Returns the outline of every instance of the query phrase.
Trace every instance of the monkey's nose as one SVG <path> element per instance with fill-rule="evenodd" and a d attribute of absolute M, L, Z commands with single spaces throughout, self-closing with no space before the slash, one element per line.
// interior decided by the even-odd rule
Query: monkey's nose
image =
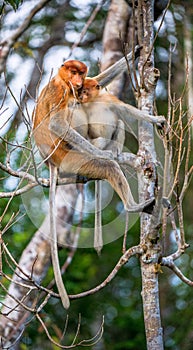
<path fill-rule="evenodd" d="M 76 88 L 79 89 L 82 87 L 82 83 L 76 83 Z"/>

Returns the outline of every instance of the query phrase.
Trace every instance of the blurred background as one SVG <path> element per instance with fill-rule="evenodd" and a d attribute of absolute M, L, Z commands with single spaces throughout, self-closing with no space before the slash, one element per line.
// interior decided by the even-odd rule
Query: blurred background
<path fill-rule="evenodd" d="M 98 72 L 103 53 L 103 33 L 111 1 L 103 1 L 102 5 L 88 28 L 84 37 L 80 40 L 80 33 L 100 2 L 93 0 L 52 0 L 47 3 L 41 11 L 34 16 L 29 27 L 14 45 L 6 62 L 6 68 L 0 79 L 0 136 L 0 161 L 5 164 L 7 154 L 4 139 L 16 143 L 26 141 L 28 129 L 23 121 L 23 112 L 30 119 L 38 92 L 56 72 L 65 59 L 77 59 L 85 62 L 89 68 L 89 76 L 95 76 Z M 119 272 L 115 279 L 98 293 L 72 302 L 69 312 L 69 320 L 65 340 L 66 345 L 73 339 L 78 322 L 79 314 L 81 314 L 81 335 L 84 339 L 93 337 L 100 327 L 104 314 L 105 320 L 103 340 L 90 348 L 97 350 L 146 349 L 141 298 L 141 281 L 139 260 L 133 257 Z M 159 69 L 161 74 L 156 91 L 156 106 L 159 114 L 167 116 L 168 104 L 168 77 L 169 51 L 172 50 L 171 89 L 177 100 L 186 88 L 187 97 L 192 91 L 192 81 L 186 85 L 187 63 L 187 54 L 191 78 L 192 72 L 193 9 L 191 0 L 182 1 L 172 0 L 166 14 L 155 42 L 155 66 Z M 99 258 L 93 248 L 78 249 L 67 272 L 66 286 L 70 294 L 75 294 L 93 287 L 104 280 L 111 271 L 121 256 L 125 216 L 121 215 L 122 205 L 117 197 L 113 196 L 110 206 L 106 206 L 103 213 L 104 223 L 114 223 L 108 230 L 114 230 L 112 242 L 107 241 Z M 162 324 L 164 329 L 165 349 L 180 350 L 191 350 L 193 346 L 193 319 L 192 315 L 193 299 L 193 289 L 183 283 L 169 271 L 163 268 L 159 275 Z M 13 199 L 1 223 L 4 228 L 12 214 L 19 211 L 19 219 L 8 230 L 4 239 L 16 260 L 20 258 L 22 252 L 43 220 L 47 211 L 46 202 L 49 190 L 35 189 L 33 193 L 34 201 L 24 196 L 18 196 Z M 1 26 L 0 41 L 5 40 L 21 23 L 38 1 L 1 1 Z M 186 240 L 190 247 L 177 263 L 186 275 L 193 280 L 193 216 L 192 211 L 193 183 L 191 182 L 184 201 L 184 219 Z M 47 338 L 40 324 L 33 318 L 24 332 L 20 349 L 57 349 Z M 65 323 L 64 311 L 57 300 L 51 299 L 42 312 L 42 316 L 50 331 L 60 337 Z M 8 176 L 0 169 L 0 191 L 13 191 L 19 182 L 16 178 Z M 127 240 L 127 247 L 138 244 L 139 240 L 139 220 L 137 215 L 131 224 Z M 82 235 L 86 229 L 93 227 L 94 210 L 84 212 Z M 127 102 L 134 104 L 134 99 L 127 78 L 122 96 Z M 22 161 L 21 150 L 13 154 L 12 164 L 15 169 L 19 169 Z M 90 183 L 86 189 L 88 205 L 94 200 L 93 194 L 94 184 Z M 131 137 L 125 145 L 135 153 L 137 150 L 137 141 Z M 159 11 L 155 9 L 155 32 L 159 28 L 162 18 Z M 165 244 L 172 252 L 172 232 L 168 232 Z M 3 214 L 9 200 L 1 197 L 0 213 Z M 44 281 L 45 285 L 51 280 L 51 267 Z M 66 258 L 66 250 L 60 250 L 61 260 Z M 48 172 L 45 166 L 42 170 L 42 175 L 47 176 Z M 158 143 L 158 159 L 162 160 L 162 156 Z M 190 108 L 193 101 L 193 96 L 189 95 Z M 187 110 L 187 100 L 184 100 L 184 109 Z M 75 214 L 74 227 L 78 220 Z M 4 296 L 3 290 L 0 296 L 2 301 Z M 5 267 L 10 274 L 11 270 Z"/>

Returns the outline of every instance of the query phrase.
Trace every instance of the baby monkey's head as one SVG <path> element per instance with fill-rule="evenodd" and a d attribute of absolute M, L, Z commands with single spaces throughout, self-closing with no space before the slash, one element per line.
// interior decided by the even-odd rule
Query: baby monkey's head
<path fill-rule="evenodd" d="M 86 78 L 84 81 L 82 88 L 78 91 L 78 99 L 81 103 L 85 103 L 93 101 L 95 98 L 99 96 L 100 90 L 101 88 L 97 80 L 96 80 L 92 78 Z"/>

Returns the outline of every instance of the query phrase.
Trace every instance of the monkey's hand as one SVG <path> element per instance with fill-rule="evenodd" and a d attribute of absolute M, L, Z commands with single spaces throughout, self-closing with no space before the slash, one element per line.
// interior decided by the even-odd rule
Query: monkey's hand
<path fill-rule="evenodd" d="M 119 154 L 116 159 L 119 164 L 124 165 L 128 165 L 135 169 L 139 166 L 140 166 L 140 159 L 139 161 L 138 156 L 132 153 L 127 152 L 123 152 Z"/>
<path fill-rule="evenodd" d="M 151 116 L 151 120 L 150 121 L 154 124 L 155 124 L 160 127 L 163 128 L 167 123 L 167 122 L 164 116 Z M 147 116 L 150 117 L 149 115 L 145 115 L 145 119 Z"/>
<path fill-rule="evenodd" d="M 99 149 L 94 146 L 77 132 L 72 128 L 66 120 L 63 112 L 58 112 L 51 118 L 49 126 L 49 130 L 55 134 L 57 136 L 61 138 L 68 143 L 75 149 L 82 153 L 86 153 L 97 158 L 101 158 L 113 160 L 114 159 L 113 154 L 111 151 L 104 151 Z"/>

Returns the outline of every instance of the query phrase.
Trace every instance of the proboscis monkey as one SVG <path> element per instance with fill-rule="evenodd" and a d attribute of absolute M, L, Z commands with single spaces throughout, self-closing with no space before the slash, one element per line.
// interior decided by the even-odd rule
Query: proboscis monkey
<path fill-rule="evenodd" d="M 69 308 L 69 299 L 61 276 L 57 246 L 57 237 L 55 219 L 55 190 L 58 170 L 61 162 L 64 157 L 64 150 L 67 145 L 64 141 L 60 142 L 59 138 L 52 134 L 49 129 L 49 125 L 51 116 L 62 110 L 68 115 L 67 105 L 69 100 L 73 95 L 76 96 L 77 90 L 81 88 L 85 77 L 87 73 L 87 66 L 83 63 L 75 60 L 71 60 L 62 65 L 57 74 L 45 87 L 42 91 L 39 97 L 34 115 L 33 116 L 33 132 L 35 141 L 43 158 L 49 163 L 50 175 L 50 226 L 51 248 L 52 263 L 57 287 L 64 307 Z"/>
<path fill-rule="evenodd" d="M 87 73 L 87 68 L 85 64 L 79 61 L 71 60 L 64 63 L 59 70 L 57 75 L 46 85 L 39 96 L 36 108 L 33 117 L 33 131 L 35 141 L 44 160 L 49 163 L 50 171 L 50 183 L 56 181 L 56 167 L 60 175 L 65 176 L 69 174 L 81 175 L 93 179 L 106 179 L 113 187 L 123 201 L 125 209 L 131 212 L 138 212 L 144 210 L 145 207 L 152 203 L 153 199 L 148 200 L 144 203 L 136 204 L 133 199 L 128 183 L 117 162 L 113 160 L 112 152 L 98 149 L 71 127 L 71 111 L 68 105 L 77 99 L 77 91 L 81 88 Z M 69 300 L 61 279 L 60 269 L 57 252 L 57 243 L 51 248 L 53 266 L 56 282 L 62 302 L 65 308 L 69 308 Z M 108 83 L 118 74 L 124 69 L 125 70 L 127 66 L 125 59 L 122 59 L 97 77 L 103 87 Z M 54 230 L 50 229 L 53 242 L 56 243 L 55 236 L 52 236 Z M 130 54 L 127 60 L 131 60 L 132 55 Z M 53 219 L 50 224 L 53 225 Z"/>

